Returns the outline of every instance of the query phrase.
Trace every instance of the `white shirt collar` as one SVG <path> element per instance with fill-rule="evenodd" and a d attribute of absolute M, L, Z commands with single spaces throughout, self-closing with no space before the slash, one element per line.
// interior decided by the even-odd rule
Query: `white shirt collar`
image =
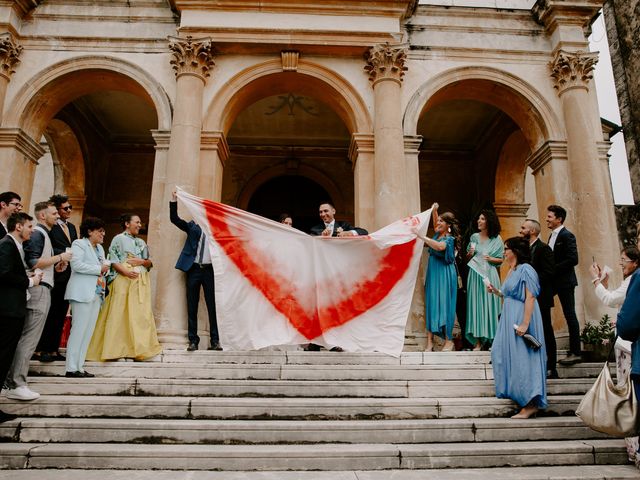
<path fill-rule="evenodd" d="M 556 235 L 564 228 L 564 225 L 560 225 L 560 226 L 553 230 L 552 232 L 555 236 Z"/>

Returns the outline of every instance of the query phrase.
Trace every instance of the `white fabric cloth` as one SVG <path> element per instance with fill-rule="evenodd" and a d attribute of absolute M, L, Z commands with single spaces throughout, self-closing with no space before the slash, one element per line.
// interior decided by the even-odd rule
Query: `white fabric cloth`
<path fill-rule="evenodd" d="M 415 226 L 425 236 L 431 214 L 430 210 L 398 221 L 368 236 L 336 237 L 314 237 L 287 226 L 226 205 L 198 198 L 178 189 L 178 197 L 187 207 L 194 219 L 207 233 L 215 276 L 215 294 L 221 346 L 226 350 L 249 350 L 278 345 L 294 345 L 311 342 L 325 346 L 341 346 L 345 351 L 378 352 L 399 356 L 403 348 L 405 331 L 423 245 L 412 231 Z"/>

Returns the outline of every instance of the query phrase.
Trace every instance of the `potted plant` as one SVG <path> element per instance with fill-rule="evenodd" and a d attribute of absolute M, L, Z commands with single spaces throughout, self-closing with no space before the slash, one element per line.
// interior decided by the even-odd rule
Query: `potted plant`
<path fill-rule="evenodd" d="M 586 324 L 581 333 L 580 337 L 584 346 L 583 351 L 583 355 L 587 361 L 602 361 L 606 360 L 611 349 L 612 342 L 614 342 L 616 337 L 615 330 L 611 322 L 608 314 L 604 314 L 598 324 L 594 323 Z"/>

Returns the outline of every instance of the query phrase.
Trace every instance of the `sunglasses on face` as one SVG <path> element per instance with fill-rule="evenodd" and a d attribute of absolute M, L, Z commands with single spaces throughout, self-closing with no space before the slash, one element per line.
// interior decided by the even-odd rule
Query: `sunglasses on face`
<path fill-rule="evenodd" d="M 74 208 L 70 205 L 69 206 L 63 207 L 61 207 L 61 209 L 66 211 L 70 211 Z"/>

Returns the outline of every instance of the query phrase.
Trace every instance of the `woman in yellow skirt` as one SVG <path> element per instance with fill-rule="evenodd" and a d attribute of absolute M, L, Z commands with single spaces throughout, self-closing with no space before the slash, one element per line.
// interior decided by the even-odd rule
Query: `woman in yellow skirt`
<path fill-rule="evenodd" d="M 138 215 L 126 214 L 121 217 L 121 223 L 124 231 L 114 237 L 110 245 L 108 257 L 112 263 L 109 278 L 109 293 L 102 306 L 86 357 L 89 361 L 105 361 L 126 358 L 144 360 L 159 354 L 162 350 L 157 338 L 156 328 L 151 305 L 151 291 L 149 270 L 152 266 L 147 245 L 138 235 L 142 224 Z"/>

